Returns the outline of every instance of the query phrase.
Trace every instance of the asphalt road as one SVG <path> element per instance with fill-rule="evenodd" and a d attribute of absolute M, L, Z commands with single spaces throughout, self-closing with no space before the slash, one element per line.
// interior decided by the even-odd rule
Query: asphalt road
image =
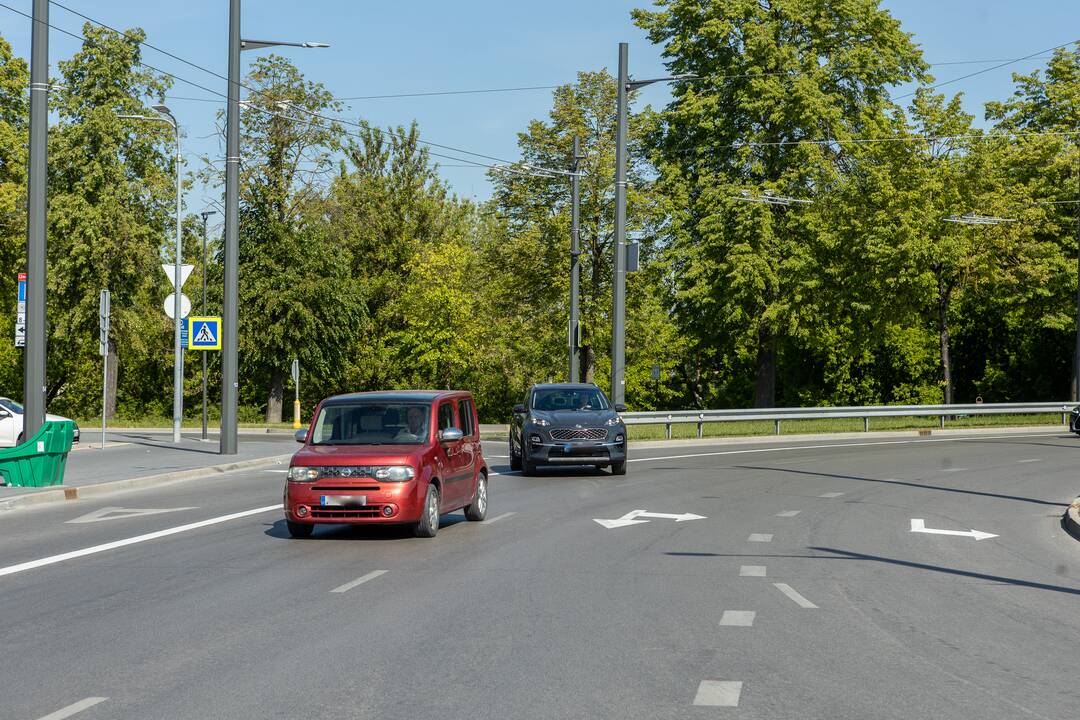
<path fill-rule="evenodd" d="M 1059 517 L 1080 488 L 1080 441 L 1070 435 L 1023 436 L 669 448 L 635 451 L 627 477 L 563 469 L 532 479 L 507 471 L 505 444 L 486 444 L 494 470 L 488 523 L 474 524 L 450 514 L 437 538 L 424 541 L 393 530 L 319 529 L 312 540 L 288 539 L 279 507 L 283 472 L 250 471 L 0 515 L 0 717 L 36 720 L 243 718 L 699 718 L 972 718 L 1075 718 L 1080 711 L 1080 543 L 1065 534 Z M 913 524 L 927 530 L 991 533 L 991 538 L 912 531 Z M 645 520 L 608 529 L 593 520 Z M 704 516 L 682 521 L 634 512 Z"/>

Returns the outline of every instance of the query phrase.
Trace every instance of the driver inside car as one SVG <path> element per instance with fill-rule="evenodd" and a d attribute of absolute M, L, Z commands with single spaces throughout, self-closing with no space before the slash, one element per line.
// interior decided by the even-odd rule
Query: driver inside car
<path fill-rule="evenodd" d="M 414 406 L 408 408 L 407 415 L 407 422 L 406 427 L 400 429 L 396 435 L 395 440 L 403 440 L 416 441 L 423 440 L 426 434 L 426 414 L 423 408 Z"/>

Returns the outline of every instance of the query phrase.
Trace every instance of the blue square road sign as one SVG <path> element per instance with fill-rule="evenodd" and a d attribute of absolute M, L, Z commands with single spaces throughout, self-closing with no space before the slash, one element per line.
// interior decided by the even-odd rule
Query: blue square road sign
<path fill-rule="evenodd" d="M 221 317 L 193 317 L 189 316 L 187 326 L 187 346 L 189 350 L 221 350 Z"/>

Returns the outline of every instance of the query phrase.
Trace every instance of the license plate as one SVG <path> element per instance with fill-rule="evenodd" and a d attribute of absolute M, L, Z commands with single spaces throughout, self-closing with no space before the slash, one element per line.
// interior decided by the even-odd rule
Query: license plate
<path fill-rule="evenodd" d="M 566 443 L 563 447 L 563 453 L 568 455 L 571 454 L 574 447 L 572 443 Z"/>
<path fill-rule="evenodd" d="M 324 495 L 320 497 L 320 505 L 326 507 L 355 507 L 367 505 L 367 496 L 351 495 L 336 495 L 330 496 Z"/>

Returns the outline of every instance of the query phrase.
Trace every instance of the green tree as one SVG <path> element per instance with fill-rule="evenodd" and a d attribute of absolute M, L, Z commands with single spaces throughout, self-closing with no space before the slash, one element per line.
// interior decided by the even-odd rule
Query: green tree
<path fill-rule="evenodd" d="M 0 36 L 0 263 L 9 270 L 0 277 L 0 337 L 4 338 L 0 343 L 0 391 L 21 397 L 20 363 L 22 351 L 14 346 L 12 341 L 14 329 L 16 294 L 16 277 L 11 270 L 24 268 L 26 225 L 25 205 L 28 127 L 28 97 L 26 91 L 29 80 L 28 65 L 21 59 L 13 57 L 10 44 Z"/>

